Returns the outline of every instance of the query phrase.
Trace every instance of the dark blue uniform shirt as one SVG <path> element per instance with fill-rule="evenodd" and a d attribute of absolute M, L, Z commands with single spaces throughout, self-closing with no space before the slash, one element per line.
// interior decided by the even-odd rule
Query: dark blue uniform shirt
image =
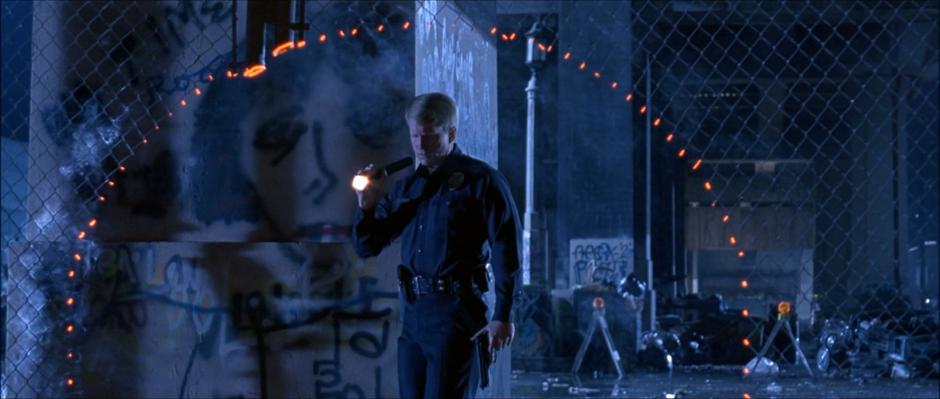
<path fill-rule="evenodd" d="M 372 213 L 357 209 L 353 229 L 353 239 L 355 250 L 360 257 L 375 256 L 399 236 L 402 240 L 401 262 L 415 274 L 431 278 L 445 277 L 466 278 L 479 265 L 489 259 L 493 273 L 496 299 L 493 320 L 509 321 L 516 275 L 519 267 L 519 216 L 506 181 L 502 174 L 485 163 L 465 155 L 455 145 L 454 150 L 432 174 L 423 164 L 406 178 L 400 180 L 378 203 Z"/>

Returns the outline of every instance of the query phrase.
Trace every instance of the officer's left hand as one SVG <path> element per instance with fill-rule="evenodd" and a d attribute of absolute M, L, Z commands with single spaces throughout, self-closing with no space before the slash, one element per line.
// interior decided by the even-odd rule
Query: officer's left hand
<path fill-rule="evenodd" d="M 513 323 L 500 321 L 496 320 L 492 320 L 482 329 L 475 334 L 472 339 L 476 339 L 478 335 L 485 332 L 488 336 L 489 340 L 489 351 L 500 350 L 510 345 L 512 340 L 514 337 L 515 329 Z"/>

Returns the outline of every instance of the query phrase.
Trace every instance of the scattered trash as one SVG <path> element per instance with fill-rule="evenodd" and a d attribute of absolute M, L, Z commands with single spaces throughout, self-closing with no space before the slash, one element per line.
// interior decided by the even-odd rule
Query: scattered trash
<path fill-rule="evenodd" d="M 897 362 L 892 365 L 891 372 L 891 378 L 896 379 L 911 379 L 911 373 L 907 367 L 903 362 Z"/>
<path fill-rule="evenodd" d="M 746 364 L 744 374 L 747 375 L 778 375 L 780 371 L 779 366 L 773 361 L 767 357 L 757 358 L 756 357 Z"/>
<path fill-rule="evenodd" d="M 774 393 L 778 393 L 782 392 L 783 388 L 783 387 L 775 382 L 771 382 L 765 389 L 767 392 Z"/>
<path fill-rule="evenodd" d="M 651 331 L 643 334 L 641 347 L 638 353 L 638 359 L 639 365 L 653 370 L 662 371 L 673 371 L 674 360 L 681 356 L 681 342 L 679 338 L 675 333 L 664 331 Z"/>
<path fill-rule="evenodd" d="M 683 389 L 679 389 L 675 391 L 670 393 L 671 392 L 664 392 L 663 394 L 663 398 L 666 399 L 678 399 L 685 398 L 686 396 L 686 391 L 682 390 Z"/>
<path fill-rule="evenodd" d="M 551 389 L 564 388 L 569 388 L 570 384 L 561 382 L 558 377 L 549 377 L 544 380 L 542 384 L 542 391 L 547 391 Z"/>
<path fill-rule="evenodd" d="M 578 387 L 572 386 L 568 388 L 568 393 L 572 395 L 578 395 L 598 393 L 600 392 L 600 389 L 583 387 Z"/>

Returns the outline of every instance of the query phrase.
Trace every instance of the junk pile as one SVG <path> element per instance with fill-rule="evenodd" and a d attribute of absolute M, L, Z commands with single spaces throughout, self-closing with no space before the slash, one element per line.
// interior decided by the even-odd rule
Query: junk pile
<path fill-rule="evenodd" d="M 897 379 L 920 378 L 940 378 L 940 342 L 938 338 L 939 325 L 937 309 L 914 309 L 895 289 L 888 287 L 874 287 L 862 292 L 857 301 L 863 305 L 847 321 L 839 318 L 826 319 L 818 335 L 818 348 L 816 356 L 816 368 L 826 375 L 833 375 L 872 378 L 889 377 Z"/>
<path fill-rule="evenodd" d="M 910 305 L 895 288 L 872 287 L 859 291 L 855 302 L 861 304 L 847 313 L 847 318 L 829 317 L 810 331 L 805 331 L 801 346 L 815 371 L 825 376 L 844 376 L 870 378 L 940 378 L 940 325 L 936 306 L 918 309 Z M 665 299 L 661 306 L 663 315 L 657 318 L 658 329 L 643 333 L 636 363 L 640 369 L 668 372 L 678 365 L 740 365 L 754 373 L 766 369 L 770 375 L 779 370 L 774 362 L 796 363 L 797 357 L 792 341 L 783 334 L 777 334 L 764 358 L 759 359 L 770 363 L 755 363 L 755 355 L 769 336 L 778 314 L 773 307 L 766 318 L 756 317 L 738 309 L 727 309 L 719 293 L 706 297 L 691 295 Z M 796 316 L 788 321 L 796 332 Z"/>

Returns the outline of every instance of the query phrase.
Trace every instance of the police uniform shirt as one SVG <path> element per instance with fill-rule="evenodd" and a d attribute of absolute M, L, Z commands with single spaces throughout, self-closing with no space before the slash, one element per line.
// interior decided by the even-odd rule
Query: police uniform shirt
<path fill-rule="evenodd" d="M 412 273 L 430 278 L 449 277 L 463 279 L 488 256 L 493 271 L 496 302 L 492 320 L 508 321 L 512 302 L 512 295 L 519 263 L 519 217 L 507 183 L 501 173 L 479 160 L 464 155 L 456 145 L 433 174 L 422 164 L 412 174 L 396 183 L 370 213 L 357 208 L 352 232 L 355 250 L 360 257 L 376 256 L 396 238 L 401 237 L 401 261 Z"/>

